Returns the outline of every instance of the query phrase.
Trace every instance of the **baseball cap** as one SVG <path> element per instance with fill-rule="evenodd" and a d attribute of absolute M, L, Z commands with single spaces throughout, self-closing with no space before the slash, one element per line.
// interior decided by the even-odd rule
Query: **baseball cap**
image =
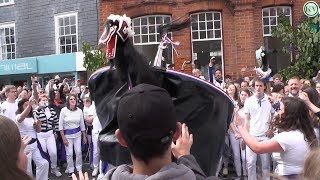
<path fill-rule="evenodd" d="M 152 142 L 165 144 L 171 141 L 172 137 L 176 130 L 176 126 L 177 118 L 175 108 L 172 101 L 171 97 L 168 92 L 164 89 L 159 87 L 147 84 L 139 84 L 126 92 L 121 98 L 118 106 L 117 117 L 119 128 L 123 137 L 127 141 L 128 145 L 142 142 L 145 143 Z"/>

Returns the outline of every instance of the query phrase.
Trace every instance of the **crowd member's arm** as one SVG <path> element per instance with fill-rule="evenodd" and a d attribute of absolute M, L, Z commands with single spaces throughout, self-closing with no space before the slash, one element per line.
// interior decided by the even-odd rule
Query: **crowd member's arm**
<path fill-rule="evenodd" d="M 68 146 L 68 141 L 66 137 L 65 138 L 64 130 L 64 126 L 65 114 L 64 110 L 66 109 L 62 109 L 60 113 L 59 122 L 59 129 L 61 136 L 61 137 L 63 141 L 64 145 Z"/>
<path fill-rule="evenodd" d="M 247 131 L 248 132 L 249 132 L 250 124 L 250 116 L 249 112 L 250 113 L 249 109 L 248 105 L 249 107 L 248 103 L 245 102 L 244 106 L 243 109 L 244 107 L 245 119 L 244 126 Z M 235 115 L 238 115 L 238 110 L 235 109 Z"/>
<path fill-rule="evenodd" d="M 86 123 L 87 123 L 91 125 L 92 125 L 93 119 L 94 119 L 94 115 L 88 115 L 86 119 L 85 118 Z"/>
<path fill-rule="evenodd" d="M 30 112 L 31 110 L 32 112 L 32 107 L 34 103 L 35 103 L 33 99 L 30 99 L 28 105 L 18 117 L 17 115 L 17 121 L 20 123 L 22 123 L 27 116 Z"/>
<path fill-rule="evenodd" d="M 172 149 L 172 153 L 177 159 L 177 163 L 185 165 L 193 171 L 195 175 L 197 180 L 206 179 L 219 179 L 215 177 L 207 177 L 202 170 L 198 164 L 195 158 L 195 157 L 190 154 L 190 150 L 193 143 L 193 135 L 189 133 L 188 128 L 184 123 L 182 126 L 182 131 L 181 136 L 177 139 L 176 143 L 172 143 L 171 147 Z"/>
<path fill-rule="evenodd" d="M 247 130 L 242 124 L 241 119 L 237 113 L 236 112 L 235 118 L 235 122 L 234 120 L 235 125 L 237 128 L 247 146 L 254 152 L 259 154 L 275 152 L 282 152 L 283 150 L 279 143 L 278 142 L 275 138 L 273 138 L 269 140 L 263 141 L 259 141 L 252 137 Z"/>
<path fill-rule="evenodd" d="M 304 101 L 311 111 L 317 115 L 319 118 L 320 116 L 320 108 L 319 108 L 312 103 L 309 98 L 307 94 L 308 93 L 303 92 L 302 91 L 299 95 L 300 98 Z"/>
<path fill-rule="evenodd" d="M 6 88 L 4 86 L 1 92 L 0 90 L 0 97 L 4 95 L 6 90 Z"/>
<path fill-rule="evenodd" d="M 81 113 L 80 120 L 80 128 L 82 133 L 83 139 L 83 143 L 86 144 L 87 144 L 86 133 L 85 129 L 84 118 L 82 110 L 79 109 Z"/>
<path fill-rule="evenodd" d="M 52 125 L 54 132 L 55 138 L 59 137 L 58 136 L 57 133 L 59 130 L 59 120 L 55 111 L 53 113 L 53 127 Z M 52 108 L 50 111 L 53 110 Z"/>
<path fill-rule="evenodd" d="M 37 103 L 39 99 L 38 90 L 38 82 L 39 84 L 37 77 L 33 76 L 31 76 L 32 86 L 32 95 L 36 101 Z"/>
<path fill-rule="evenodd" d="M 48 87 L 49 93 L 49 102 L 48 102 L 50 107 L 52 107 L 54 105 L 55 93 L 53 88 L 54 82 L 54 81 L 52 78 L 48 83 L 48 85 L 49 89 Z"/>
<path fill-rule="evenodd" d="M 67 80 L 69 79 L 65 78 L 62 83 L 59 89 L 60 97 L 60 98 L 65 104 L 66 100 L 66 97 L 64 93 L 63 92 L 64 86 L 67 86 Z"/>
<path fill-rule="evenodd" d="M 238 131 L 237 132 L 235 125 L 234 127 L 234 123 L 231 123 L 229 127 L 232 131 L 233 132 L 236 139 L 242 138 L 241 137 L 241 136 Z"/>
<path fill-rule="evenodd" d="M 80 99 L 83 101 L 85 97 L 85 96 L 87 93 L 87 87 L 83 90 L 82 91 L 80 87 L 81 92 Z"/>

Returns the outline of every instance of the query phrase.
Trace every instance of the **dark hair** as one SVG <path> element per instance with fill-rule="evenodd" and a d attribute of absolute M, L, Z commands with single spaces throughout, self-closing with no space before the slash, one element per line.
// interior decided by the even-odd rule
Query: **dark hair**
<path fill-rule="evenodd" d="M 273 79 L 280 78 L 278 79 L 282 80 L 282 76 L 279 74 L 275 74 L 273 77 Z"/>
<path fill-rule="evenodd" d="M 284 106 L 284 116 L 280 118 L 278 116 L 274 122 L 276 127 L 281 131 L 300 130 L 304 135 L 305 139 L 309 144 L 311 148 L 317 147 L 318 143 L 317 140 L 312 124 L 311 118 L 309 114 L 309 110 L 307 106 L 301 99 L 292 97 L 283 97 L 281 100 Z"/>
<path fill-rule="evenodd" d="M 281 84 L 275 84 L 272 89 L 272 92 L 278 93 L 282 90 L 284 90 L 284 86 Z"/>
<path fill-rule="evenodd" d="M 78 102 L 77 101 L 78 100 L 77 95 L 73 94 L 68 94 L 67 97 L 66 106 L 69 110 L 73 111 L 77 109 Z M 71 109 L 70 106 L 70 98 L 73 97 L 76 99 L 76 102 L 75 109 Z"/>
<path fill-rule="evenodd" d="M 266 83 L 262 81 L 259 77 L 255 77 L 252 81 L 253 81 L 252 85 L 255 86 L 256 82 L 260 82 L 263 83 L 263 84 L 266 88 Z"/>
<path fill-rule="evenodd" d="M 226 89 L 228 89 L 230 85 L 233 85 L 235 88 L 235 92 L 234 97 L 231 98 L 236 101 L 237 101 L 239 97 L 238 90 L 235 84 L 231 82 L 226 85 Z"/>
<path fill-rule="evenodd" d="M 26 99 L 21 99 L 18 103 L 18 110 L 17 108 L 16 114 L 20 114 L 24 111 L 23 107 L 24 103 L 28 102 L 30 100 Z M 31 109 L 29 113 L 27 116 L 28 117 L 33 117 L 33 114 Z"/>
<path fill-rule="evenodd" d="M 169 141 L 165 143 L 161 143 L 158 141 L 148 139 L 148 137 L 144 138 L 140 138 L 134 141 L 134 143 L 128 139 L 127 135 L 123 132 L 122 132 L 124 140 L 127 142 L 128 148 L 131 154 L 137 159 L 144 162 L 145 164 L 149 164 L 150 160 L 154 158 L 159 158 L 163 157 L 165 153 L 166 153 L 171 145 L 172 141 L 172 137 L 175 132 L 174 132 L 170 135 L 170 139 Z"/>
<path fill-rule="evenodd" d="M 250 98 L 251 93 L 249 89 L 250 88 L 242 88 L 239 90 L 238 103 L 239 108 L 240 110 L 243 106 L 244 108 L 244 102 L 241 102 L 240 97 L 241 92 L 243 91 L 247 93 Z"/>
<path fill-rule="evenodd" d="M 301 89 L 303 92 L 307 93 L 308 96 L 312 104 L 313 104 L 318 107 L 319 107 L 320 103 L 319 102 L 319 95 L 316 89 L 312 87 L 306 86 L 308 85 L 303 85 Z"/>
<path fill-rule="evenodd" d="M 227 75 L 226 74 L 225 79 L 231 79 L 233 78 L 229 75 Z"/>
<path fill-rule="evenodd" d="M 218 68 L 219 69 L 217 69 L 213 72 L 216 73 L 218 71 L 220 71 L 222 74 L 222 70 Z"/>
<path fill-rule="evenodd" d="M 18 127 L 16 125 L 13 121 L 8 118 L 4 116 L 0 115 L 0 161 L 2 164 L 0 167 L 1 180 L 31 180 L 31 178 L 22 170 L 18 167 L 17 162 L 19 157 L 19 153 L 21 146 L 21 138 Z"/>
<path fill-rule="evenodd" d="M 249 84 L 249 82 L 245 81 L 243 81 L 240 83 L 240 87 L 242 83 L 246 83 L 248 88 Z"/>

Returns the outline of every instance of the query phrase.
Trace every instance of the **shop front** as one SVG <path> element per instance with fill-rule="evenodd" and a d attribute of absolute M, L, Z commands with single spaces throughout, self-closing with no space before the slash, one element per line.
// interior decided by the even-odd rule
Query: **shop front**
<path fill-rule="evenodd" d="M 59 75 L 61 79 L 68 78 L 71 82 L 78 78 L 79 74 L 80 75 L 85 78 L 86 70 L 82 65 L 83 59 L 82 61 L 83 56 L 81 52 L 73 53 L 53 55 L 41 56 L 26 58 L 22 58 L 10 60 L 6 60 L 0 61 L 0 88 L 4 85 L 11 84 L 17 86 L 22 86 L 26 83 L 29 88 L 31 83 L 30 78 L 33 74 L 34 75 L 38 76 L 40 85 L 41 84 L 43 88 L 51 78 L 52 79 L 57 75 Z"/>

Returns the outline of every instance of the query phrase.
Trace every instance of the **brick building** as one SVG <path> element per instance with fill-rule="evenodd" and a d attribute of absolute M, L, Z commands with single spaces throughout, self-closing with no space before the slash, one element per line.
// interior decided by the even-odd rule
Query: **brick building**
<path fill-rule="evenodd" d="M 170 49 L 164 52 L 164 56 L 169 64 L 174 62 L 176 69 L 180 69 L 183 62 L 197 59 L 201 64 L 201 70 L 205 72 L 211 56 L 215 56 L 225 75 L 230 75 L 235 79 L 239 76 L 240 70 L 243 66 L 252 69 L 255 65 L 255 50 L 263 45 L 267 48 L 271 68 L 275 72 L 289 65 L 292 58 L 291 56 L 282 52 L 282 45 L 280 41 L 271 37 L 271 28 L 277 25 L 277 17 L 282 13 L 288 17 L 291 21 L 292 25 L 296 25 L 304 15 L 303 12 L 303 5 L 308 0 L 100 0 L 100 32 L 102 32 L 104 23 L 109 14 L 125 14 L 133 19 L 133 25 L 135 32 L 135 36 L 133 42 L 140 51 L 151 60 L 155 56 L 159 37 L 157 33 L 157 26 L 161 24 L 176 20 L 184 20 L 191 17 L 191 27 L 171 34 L 174 41 L 180 41 L 181 45 L 176 48 L 179 54 L 178 56 Z M 247 71 L 247 75 L 253 75 L 254 71 Z M 315 1 L 320 5 L 320 0 Z"/>

